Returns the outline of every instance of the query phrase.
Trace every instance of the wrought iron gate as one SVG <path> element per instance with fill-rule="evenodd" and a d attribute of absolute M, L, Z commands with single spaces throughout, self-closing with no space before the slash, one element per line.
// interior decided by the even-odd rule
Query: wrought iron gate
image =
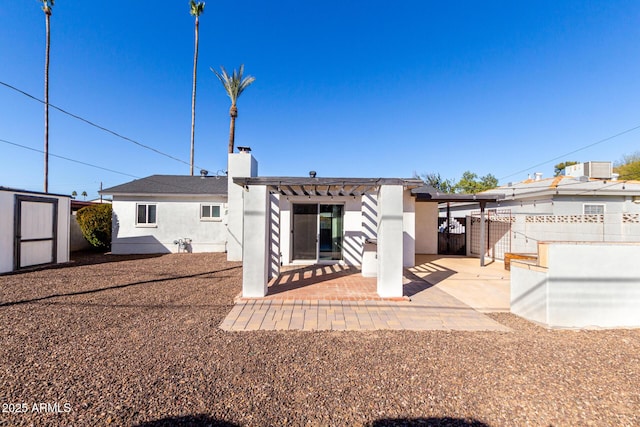
<path fill-rule="evenodd" d="M 466 229 L 465 231 L 466 218 L 452 218 L 449 224 L 446 217 L 438 217 L 438 254 L 447 255 L 466 255 Z"/>

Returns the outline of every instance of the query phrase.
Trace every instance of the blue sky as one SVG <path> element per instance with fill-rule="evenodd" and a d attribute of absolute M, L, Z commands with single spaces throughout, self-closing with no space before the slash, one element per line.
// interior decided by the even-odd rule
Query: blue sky
<path fill-rule="evenodd" d="M 640 1 L 450 1 L 245 1 L 240 3 L 208 1 L 201 19 L 196 130 L 196 165 L 215 173 L 226 168 L 230 102 L 209 67 L 233 69 L 244 63 L 246 72 L 257 79 L 239 98 L 235 145 L 250 145 L 259 163 L 259 175 L 302 176 L 315 169 L 319 176 L 409 177 L 415 172 L 439 172 L 444 178 L 459 179 L 464 171 L 495 175 L 504 183 L 525 179 L 528 173 L 540 171 L 550 177 L 554 164 L 564 160 L 615 160 L 639 150 L 640 129 L 589 147 L 594 143 L 640 125 Z M 122 0 L 98 4 L 74 0 L 57 0 L 51 20 L 50 103 L 174 157 L 189 161 L 193 18 L 189 15 L 188 1 L 160 0 L 145 5 Z M 189 165 L 155 154 L 52 109 L 50 116 L 50 153 L 129 174 L 123 175 L 51 157 L 49 183 L 51 193 L 86 192 L 94 198 L 101 182 L 107 187 L 152 174 L 189 174 Z M 0 81 L 43 99 L 45 21 L 38 0 L 6 1 L 0 7 Z M 0 140 L 43 150 L 43 105 L 0 84 Z M 0 185 L 42 191 L 43 155 L 0 141 Z"/>

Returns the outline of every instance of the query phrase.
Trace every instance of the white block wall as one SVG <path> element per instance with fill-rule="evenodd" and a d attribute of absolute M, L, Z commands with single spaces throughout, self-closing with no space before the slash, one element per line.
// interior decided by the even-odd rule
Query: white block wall
<path fill-rule="evenodd" d="M 529 267 L 523 263 L 512 262 L 511 273 L 511 311 L 516 314 L 551 327 L 581 328 L 592 327 L 640 327 L 640 256 L 640 243 L 609 243 L 587 242 L 571 243 L 552 242 L 545 245 L 547 250 L 541 253 L 541 267 Z"/>

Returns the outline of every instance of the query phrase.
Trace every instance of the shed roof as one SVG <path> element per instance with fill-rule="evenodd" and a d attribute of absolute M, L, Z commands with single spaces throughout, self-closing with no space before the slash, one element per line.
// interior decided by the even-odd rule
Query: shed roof
<path fill-rule="evenodd" d="M 147 195 L 151 194 L 158 195 L 162 194 L 177 195 L 227 195 L 227 176 L 211 176 L 203 177 L 199 176 L 177 175 L 153 175 L 148 177 L 139 179 L 123 184 L 105 189 L 99 192 L 102 194 L 121 195 Z"/>
<path fill-rule="evenodd" d="M 46 196 L 63 197 L 71 198 L 71 196 L 69 195 L 55 193 L 45 192 L 34 191 L 14 188 L 8 187 L 0 186 L 0 191 L 12 192 L 17 193 L 22 193 L 29 194 Z"/>

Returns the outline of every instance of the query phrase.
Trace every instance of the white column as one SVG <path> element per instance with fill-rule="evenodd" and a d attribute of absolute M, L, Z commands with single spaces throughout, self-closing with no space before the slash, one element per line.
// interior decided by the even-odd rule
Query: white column
<path fill-rule="evenodd" d="M 257 162 L 250 153 L 242 152 L 238 153 L 233 153 L 228 155 L 228 196 L 227 229 L 227 261 L 242 261 L 242 243 L 243 239 L 242 232 L 243 228 L 242 201 L 242 196 L 243 188 L 233 183 L 233 177 L 253 177 L 257 176 Z"/>
<path fill-rule="evenodd" d="M 242 293 L 243 297 L 256 298 L 264 297 L 267 293 L 268 277 L 269 242 L 268 227 L 269 211 L 268 207 L 269 197 L 266 186 L 249 186 L 249 190 L 243 190 L 244 201 L 243 206 L 244 223 L 242 252 L 243 264 L 243 288 Z"/>
<path fill-rule="evenodd" d="M 403 291 L 402 281 L 403 277 L 403 185 L 382 185 L 379 190 L 378 201 L 378 268 L 377 291 L 381 297 L 402 297 Z"/>

